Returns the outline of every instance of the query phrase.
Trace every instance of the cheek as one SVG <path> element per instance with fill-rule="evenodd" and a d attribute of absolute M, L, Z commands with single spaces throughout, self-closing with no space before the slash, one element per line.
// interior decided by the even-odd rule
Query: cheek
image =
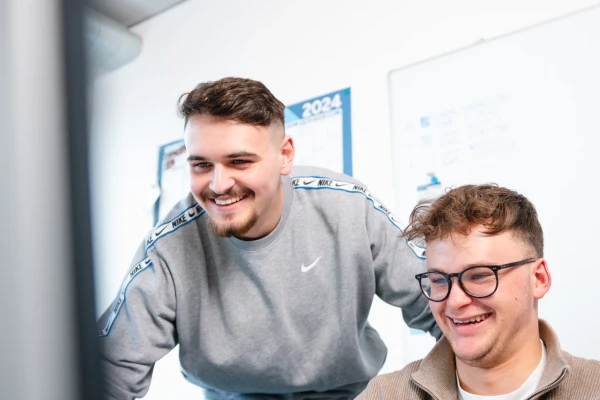
<path fill-rule="evenodd" d="M 528 283 L 529 282 L 514 282 L 511 286 L 505 287 L 506 293 L 500 293 L 502 297 L 506 300 L 506 304 L 511 303 L 513 307 L 523 304 L 529 303 L 533 298 L 532 289 Z"/>
<path fill-rule="evenodd" d="M 440 319 L 443 318 L 443 313 L 444 309 L 441 303 L 437 302 L 432 302 L 430 301 L 429 303 L 432 313 L 436 319 Z"/>
<path fill-rule="evenodd" d="M 255 192 L 256 195 L 265 196 L 272 196 L 274 191 L 275 191 L 279 182 L 279 178 L 272 179 L 274 178 L 266 173 L 262 173 L 258 172 L 246 176 L 238 181 L 238 184 L 247 188 Z"/>
<path fill-rule="evenodd" d="M 266 199 L 270 199 L 273 195 L 274 190 L 274 186 L 265 179 L 266 180 L 255 182 L 254 181 L 252 186 L 248 187 L 253 190 L 257 196 L 259 196 L 262 198 Z"/>
<path fill-rule="evenodd" d="M 190 179 L 190 189 L 193 194 L 196 194 L 200 192 L 205 188 L 207 184 L 206 179 L 205 179 L 198 175 L 194 176 L 193 173 Z"/>

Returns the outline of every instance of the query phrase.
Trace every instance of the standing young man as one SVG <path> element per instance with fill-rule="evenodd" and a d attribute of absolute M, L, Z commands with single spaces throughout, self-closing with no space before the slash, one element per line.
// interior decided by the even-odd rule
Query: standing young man
<path fill-rule="evenodd" d="M 183 98 L 179 109 L 185 120 L 185 138 L 191 175 L 191 191 L 143 241 L 116 300 L 100 319 L 100 342 L 107 390 L 111 399 L 127 400 L 143 396 L 148 390 L 154 363 L 179 343 L 182 372 L 188 380 L 204 388 L 207 399 L 265 399 L 354 398 L 383 365 L 387 351 L 377 332 L 366 321 L 375 293 L 389 303 L 402 308 L 404 319 L 409 326 L 440 335 L 426 300 L 412 281 L 414 274 L 424 271 L 423 250 L 402 238 L 398 220 L 359 182 L 348 176 L 317 168 L 293 168 L 294 142 L 284 131 L 284 107 L 262 83 L 247 79 L 227 78 L 199 85 Z"/>
<path fill-rule="evenodd" d="M 511 400 L 540 399 L 589 400 L 600 399 L 600 361 L 577 358 L 560 349 L 558 338 L 548 323 L 538 318 L 537 303 L 550 289 L 551 278 L 546 261 L 543 257 L 543 233 L 534 206 L 523 196 L 508 189 L 491 185 L 466 185 L 452 190 L 431 204 L 417 206 L 411 216 L 411 222 L 404 234 L 409 238 L 421 237 L 427 241 L 427 272 L 415 275 L 424 297 L 428 299 L 435 318 L 444 336 L 424 359 L 410 364 L 400 371 L 374 378 L 359 399 L 414 399 Z"/>

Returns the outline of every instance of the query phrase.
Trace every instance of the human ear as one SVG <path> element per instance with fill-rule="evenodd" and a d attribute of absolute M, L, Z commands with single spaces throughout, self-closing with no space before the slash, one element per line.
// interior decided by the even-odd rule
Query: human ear
<path fill-rule="evenodd" d="M 535 299 L 541 299 L 547 293 L 551 286 L 552 280 L 545 258 L 540 258 L 535 261 L 535 265 L 532 271 L 533 294 Z"/>
<path fill-rule="evenodd" d="M 281 143 L 280 149 L 281 171 L 281 175 L 288 175 L 291 171 L 294 157 L 295 153 L 295 149 L 293 139 L 289 136 L 285 135 Z"/>

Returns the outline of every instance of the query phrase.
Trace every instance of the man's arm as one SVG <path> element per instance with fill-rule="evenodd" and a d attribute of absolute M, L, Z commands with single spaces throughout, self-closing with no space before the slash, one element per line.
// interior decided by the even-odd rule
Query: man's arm
<path fill-rule="evenodd" d="M 155 251 L 147 252 L 144 242 L 138 250 L 132 265 L 124 279 L 116 299 L 98 321 L 100 358 L 106 392 L 109 400 L 131 400 L 142 397 L 148 392 L 154 363 L 166 354 L 177 344 L 175 327 L 176 303 L 173 281 L 167 266 Z"/>
<path fill-rule="evenodd" d="M 401 236 L 403 227 L 393 213 L 373 197 L 373 205 L 367 211 L 367 230 L 370 238 L 376 279 L 376 292 L 379 297 L 386 302 L 402 309 L 403 317 L 409 327 L 429 332 L 438 340 L 441 336 L 441 332 L 434 319 L 430 309 L 428 300 L 422 295 L 419 285 L 414 275 L 426 271 L 424 249 L 409 242 Z"/>

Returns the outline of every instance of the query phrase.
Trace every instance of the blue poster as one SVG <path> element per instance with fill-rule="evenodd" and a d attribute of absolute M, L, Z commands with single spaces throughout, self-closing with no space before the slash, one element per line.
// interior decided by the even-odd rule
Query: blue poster
<path fill-rule="evenodd" d="M 330 93 L 288 106 L 285 110 L 285 122 L 286 134 L 290 135 L 294 140 L 296 150 L 294 165 L 307 165 L 323 167 L 352 176 L 352 149 L 351 126 L 351 92 L 350 87 L 342 90 Z"/>

